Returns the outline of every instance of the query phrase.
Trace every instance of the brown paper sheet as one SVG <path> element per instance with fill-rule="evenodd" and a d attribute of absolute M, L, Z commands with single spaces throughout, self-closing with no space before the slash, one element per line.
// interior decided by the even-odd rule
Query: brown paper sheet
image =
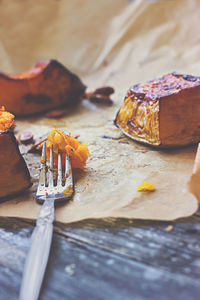
<path fill-rule="evenodd" d="M 158 150 L 144 146 L 129 140 L 112 124 L 117 111 L 122 104 L 125 91 L 132 84 L 156 77 L 175 70 L 180 72 L 198 75 L 200 67 L 200 54 L 198 22 L 200 15 L 200 4 L 198 0 L 148 1 L 136 0 L 132 2 L 121 0 L 110 1 L 106 0 L 98 1 L 86 0 L 83 5 L 82 0 L 68 1 L 57 1 L 49 0 L 47 5 L 42 1 L 27 2 L 14 0 L 0 2 L 0 16 L 3 25 L 0 29 L 0 68 L 6 72 L 19 72 L 29 69 L 36 60 L 55 58 L 81 76 L 85 83 L 91 87 L 104 84 L 110 84 L 116 86 L 115 105 L 108 108 L 102 108 L 84 101 L 77 109 L 69 110 L 66 117 L 59 120 L 50 120 L 44 117 L 17 120 L 17 131 L 29 130 L 33 132 L 35 136 L 47 134 L 53 126 L 80 135 L 80 140 L 89 144 L 90 157 L 84 171 L 74 171 L 75 188 L 76 192 L 72 201 L 56 210 L 56 220 L 66 223 L 88 218 L 113 217 L 119 217 L 164 220 L 170 220 L 191 215 L 198 209 L 197 199 L 187 191 L 187 183 L 191 173 L 195 155 L 196 147 L 190 147 L 172 150 Z M 38 177 L 37 170 L 39 156 L 28 154 L 25 156 L 31 172 L 34 184 L 32 190 L 20 197 L 0 205 L 0 216 L 9 216 L 34 219 L 41 208 L 33 199 Z M 137 192 L 136 187 L 145 180 L 156 185 L 156 191 L 151 193 Z M 109 139 L 102 137 L 106 135 L 114 139 Z"/>

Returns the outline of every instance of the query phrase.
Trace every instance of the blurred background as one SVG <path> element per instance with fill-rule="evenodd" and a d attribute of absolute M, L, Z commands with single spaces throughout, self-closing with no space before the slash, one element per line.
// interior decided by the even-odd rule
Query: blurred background
<path fill-rule="evenodd" d="M 89 0 L 45 0 L 0 0 L 0 72 L 16 73 L 26 71 L 32 67 L 37 60 L 45 61 L 52 58 L 58 60 L 71 70 L 78 74 L 89 86 L 107 84 L 112 84 L 118 90 L 126 89 L 132 84 L 156 77 L 172 71 L 177 71 L 198 75 L 200 68 L 200 36 L 199 32 L 200 0 L 135 0 L 131 1 L 125 0 L 103 0 L 99 1 Z"/>

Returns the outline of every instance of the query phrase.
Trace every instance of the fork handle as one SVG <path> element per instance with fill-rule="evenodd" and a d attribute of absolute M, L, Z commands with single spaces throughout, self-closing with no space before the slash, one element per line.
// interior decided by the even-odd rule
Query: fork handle
<path fill-rule="evenodd" d="M 52 237 L 53 231 L 54 209 L 54 199 L 46 200 L 43 204 L 37 219 L 35 228 L 32 235 L 30 248 L 25 264 L 19 300 L 37 300 L 38 298 L 45 271 L 48 259 L 51 246 Z"/>

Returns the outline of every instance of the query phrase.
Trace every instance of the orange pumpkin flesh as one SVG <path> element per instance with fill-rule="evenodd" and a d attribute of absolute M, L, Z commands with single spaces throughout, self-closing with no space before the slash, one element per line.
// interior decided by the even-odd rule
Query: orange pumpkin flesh
<path fill-rule="evenodd" d="M 70 157 L 71 161 L 72 168 L 76 168 L 83 169 L 85 165 L 89 155 L 89 151 L 86 145 L 79 143 L 79 141 L 71 136 L 71 134 L 67 135 L 62 131 L 58 129 L 53 129 L 48 137 L 46 145 L 47 145 L 47 156 L 49 160 L 50 154 L 50 148 L 53 144 L 53 149 L 55 156 L 55 160 L 56 162 L 56 158 L 59 151 L 63 152 L 63 156 L 64 156 L 66 152 L 69 157 Z M 64 163 L 64 158 L 63 161 Z"/>
<path fill-rule="evenodd" d="M 3 105 L 0 110 L 0 132 L 3 131 L 4 131 L 11 128 L 12 127 L 14 127 L 14 115 L 6 111 L 5 112 L 5 108 Z"/>
<path fill-rule="evenodd" d="M 84 94 L 86 87 L 77 76 L 55 60 L 49 60 L 51 61 L 38 63 L 28 72 L 15 75 L 8 75 L 0 72 L 0 106 L 5 105 L 7 110 L 17 116 L 26 116 L 44 112 L 57 107 L 75 105 L 80 101 Z"/>

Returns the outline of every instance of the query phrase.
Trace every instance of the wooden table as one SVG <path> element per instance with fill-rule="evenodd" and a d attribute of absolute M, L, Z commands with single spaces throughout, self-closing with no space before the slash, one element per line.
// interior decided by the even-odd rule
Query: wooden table
<path fill-rule="evenodd" d="M 174 222 L 162 222 L 134 221 L 123 219 L 89 220 L 65 226 L 61 224 L 55 224 L 52 248 L 46 274 L 40 296 L 41 300 L 143 300 L 188 300 L 199 299 L 200 291 L 200 213 L 192 217 Z M 29 247 L 30 238 L 34 224 L 29 221 L 7 218 L 0 218 L 0 300 L 13 300 L 18 299 L 20 285 L 25 257 Z M 167 231 L 168 225 L 173 225 L 173 230 Z"/>

